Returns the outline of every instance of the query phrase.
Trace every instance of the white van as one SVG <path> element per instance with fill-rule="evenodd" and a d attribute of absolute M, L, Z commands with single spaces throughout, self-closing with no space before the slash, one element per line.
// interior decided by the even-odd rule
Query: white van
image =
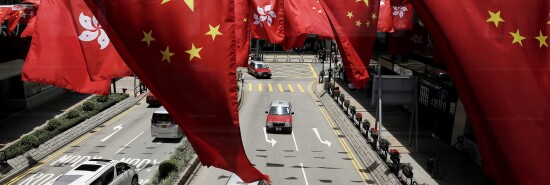
<path fill-rule="evenodd" d="M 270 185 L 270 183 L 263 180 L 257 181 L 250 183 L 245 183 L 240 177 L 233 173 L 226 184 L 227 185 Z"/>
<path fill-rule="evenodd" d="M 160 106 L 153 114 L 151 120 L 151 136 L 157 138 L 179 138 L 183 137 L 183 133 L 182 131 L 163 106 Z"/>
<path fill-rule="evenodd" d="M 138 185 L 138 173 L 135 166 L 122 162 L 114 160 L 102 159 L 91 159 L 81 164 L 75 168 L 64 174 L 56 179 L 53 183 L 53 185 Z"/>

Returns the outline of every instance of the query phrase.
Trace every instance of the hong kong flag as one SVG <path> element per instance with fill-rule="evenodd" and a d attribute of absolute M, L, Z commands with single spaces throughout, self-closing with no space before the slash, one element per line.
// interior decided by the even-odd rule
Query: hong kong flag
<path fill-rule="evenodd" d="M 342 57 L 344 70 L 347 76 L 358 89 L 366 86 L 366 82 L 370 79 L 367 69 L 370 62 L 374 45 L 374 41 L 376 37 L 376 28 L 378 20 L 378 12 L 379 0 L 366 0 L 362 1 L 350 0 L 326 0 L 321 2 L 331 24 L 338 47 Z"/>
<path fill-rule="evenodd" d="M 550 95 L 550 51 L 548 38 L 550 22 L 550 0 L 509 0 L 505 1 L 495 0 L 477 0 L 446 1 L 436 0 L 411 1 L 420 18 L 432 37 L 436 51 L 441 52 L 445 63 L 449 71 L 468 116 L 482 160 L 483 171 L 498 184 L 543 184 L 548 181 L 548 168 L 550 164 Z"/>
<path fill-rule="evenodd" d="M 258 39 L 268 39 L 272 43 L 282 43 L 284 39 L 285 35 L 284 30 L 284 4 L 283 0 L 250 0 L 250 6 L 249 17 L 252 34 L 252 37 Z"/>
<path fill-rule="evenodd" d="M 90 0 L 88 4 L 109 36 L 126 63 L 156 96 L 182 130 L 193 147 L 203 165 L 221 168 L 236 173 L 245 183 L 267 178 L 254 167 L 246 156 L 240 135 L 237 94 L 235 40 L 235 16 L 233 0 L 202 1 L 180 0 L 176 1 L 164 0 L 120 0 L 116 1 Z"/>
<path fill-rule="evenodd" d="M 392 18 L 392 28 L 395 30 L 408 30 L 412 29 L 413 23 L 413 7 L 409 0 L 390 0 L 391 7 L 392 13 L 391 12 Z"/>

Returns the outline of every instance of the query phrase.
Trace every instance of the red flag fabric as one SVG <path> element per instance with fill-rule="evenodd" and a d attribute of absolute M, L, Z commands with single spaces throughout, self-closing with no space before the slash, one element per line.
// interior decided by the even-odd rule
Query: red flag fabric
<path fill-rule="evenodd" d="M 203 165 L 221 168 L 235 173 L 246 182 L 268 178 L 256 169 L 247 158 L 241 139 L 239 126 L 236 73 L 235 40 L 235 25 L 234 0 L 204 1 L 154 1 L 132 0 L 104 1 L 95 1 L 89 0 L 88 4 L 109 36 L 124 60 L 149 89 L 154 93 L 183 131 L 194 149 Z M 186 24 L 172 24 L 176 22 Z M 147 9 L 147 13 L 142 12 Z"/>
<path fill-rule="evenodd" d="M 84 50 L 83 46 L 87 44 L 79 40 L 75 23 L 73 19 L 75 15 L 71 12 L 78 12 L 81 16 L 82 20 L 87 21 L 91 26 L 91 14 L 85 5 L 82 7 L 71 6 L 70 4 L 75 3 L 79 0 L 60 0 L 44 0 L 41 2 L 40 13 L 36 18 L 32 42 L 22 72 L 22 79 L 25 81 L 33 81 L 57 86 L 83 93 L 89 93 L 105 95 L 109 95 L 110 85 L 110 80 L 96 81 L 91 81 L 86 65 L 85 60 L 92 57 L 85 58 L 85 55 L 94 55 L 101 56 L 105 52 L 116 52 L 113 46 L 108 46 L 106 50 L 100 51 L 98 47 L 93 50 Z"/>
<path fill-rule="evenodd" d="M 352 82 L 356 88 L 366 87 L 366 83 L 369 79 L 367 68 L 370 62 L 374 45 L 374 41 L 376 37 L 376 29 L 379 5 L 379 0 L 349 1 L 327 0 L 321 2 L 330 22 L 334 32 L 335 39 L 342 57 L 345 73 Z"/>
<path fill-rule="evenodd" d="M 248 0 L 234 0 L 235 6 L 235 26 L 236 30 L 235 34 L 236 50 L 236 60 L 237 58 L 236 67 L 244 67 L 248 66 L 248 61 L 250 49 L 250 37 L 248 20 L 249 10 L 249 4 Z"/>
<path fill-rule="evenodd" d="M 380 0 L 379 17 L 377 24 L 377 31 L 380 32 L 393 32 L 393 18 L 392 11 L 393 9 L 390 3 L 390 0 Z"/>
<path fill-rule="evenodd" d="M 316 34 L 320 38 L 334 38 L 334 36 L 327 17 L 319 1 L 315 0 L 284 0 L 285 34 L 285 38 L 283 44 L 283 49 L 288 50 L 294 48 L 302 48 L 308 35 L 309 34 Z"/>
<path fill-rule="evenodd" d="M 2 23 L 7 17 L 11 11 L 12 7 L 11 5 L 9 6 L 0 6 L 0 23 Z"/>
<path fill-rule="evenodd" d="M 11 35 L 11 34 L 15 29 L 19 23 L 19 21 L 23 12 L 23 7 L 22 7 L 18 5 L 14 5 L 12 8 L 12 9 L 8 16 L 8 34 Z"/>
<path fill-rule="evenodd" d="M 422 55 L 434 55 L 430 37 L 427 31 L 424 27 L 419 25 L 415 25 L 412 30 L 408 30 L 396 31 L 389 34 L 388 45 L 389 50 L 389 54 L 393 55 L 414 53 Z"/>
<path fill-rule="evenodd" d="M 251 27 L 252 37 L 256 39 L 268 39 L 272 43 L 282 43 L 284 39 L 285 35 L 284 30 L 284 4 L 283 0 L 250 0 L 249 23 Z"/>
<path fill-rule="evenodd" d="M 438 51 L 442 52 L 444 60 L 462 100 L 477 143 L 481 154 L 484 173 L 500 184 L 539 184 L 546 181 L 548 176 L 550 137 L 550 59 L 548 35 L 550 1 L 545 0 L 525 1 L 521 0 L 497 1 L 462 0 L 458 1 L 425 0 L 412 2 L 420 18 L 432 36 Z"/>
<path fill-rule="evenodd" d="M 408 30 L 412 29 L 413 23 L 413 9 L 412 5 L 409 0 L 390 0 L 390 2 L 392 9 L 392 15 L 393 15 L 392 19 L 393 23 L 392 26 L 394 30 Z"/>

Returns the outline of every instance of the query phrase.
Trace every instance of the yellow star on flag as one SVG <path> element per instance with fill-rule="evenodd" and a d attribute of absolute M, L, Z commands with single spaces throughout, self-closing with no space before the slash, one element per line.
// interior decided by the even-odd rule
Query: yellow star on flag
<path fill-rule="evenodd" d="M 499 23 L 500 22 L 505 22 L 500 16 L 500 11 L 499 11 L 496 13 L 494 13 L 490 11 L 487 12 L 490 14 L 490 18 L 485 21 L 488 22 L 492 22 L 494 23 L 497 28 Z"/>
<path fill-rule="evenodd" d="M 312 7 L 313 10 L 316 10 L 316 7 Z"/>
<path fill-rule="evenodd" d="M 160 51 L 163 56 L 161 61 L 167 60 L 170 64 L 170 57 L 176 54 L 170 52 L 169 50 L 169 46 L 168 45 L 165 51 L 160 50 L 162 51 Z"/>
<path fill-rule="evenodd" d="M 367 27 L 370 27 L 370 21 L 368 21 L 365 23 Z"/>
<path fill-rule="evenodd" d="M 247 18 L 243 18 L 243 22 L 247 22 Z"/>
<path fill-rule="evenodd" d="M 377 17 L 375 13 L 372 13 L 372 16 L 371 16 L 374 21 Z"/>
<path fill-rule="evenodd" d="M 204 35 L 211 35 L 213 40 L 215 40 L 215 37 L 218 35 L 223 35 L 219 30 L 220 25 L 218 25 L 215 27 L 213 27 L 213 26 L 209 24 L 209 26 L 210 30 Z"/>
<path fill-rule="evenodd" d="M 163 4 L 170 1 L 171 0 L 162 0 L 161 4 Z"/>
<path fill-rule="evenodd" d="M 361 22 L 360 20 L 357 20 L 355 23 L 356 26 L 359 27 L 360 27 L 362 23 Z"/>
<path fill-rule="evenodd" d="M 538 37 L 534 37 L 538 40 L 539 40 L 539 46 L 541 49 L 544 44 L 547 48 L 548 46 L 548 45 L 546 41 L 546 40 L 548 36 L 543 35 L 541 30 L 540 32 L 539 30 L 539 35 Z"/>
<path fill-rule="evenodd" d="M 201 48 L 196 48 L 194 44 L 195 43 L 192 43 L 192 48 L 190 50 L 184 51 L 189 54 L 190 54 L 190 58 L 189 60 L 190 62 L 193 58 L 198 57 L 196 58 L 201 58 L 199 52 L 203 49 Z"/>
<path fill-rule="evenodd" d="M 184 0 L 184 1 L 188 6 L 191 10 L 192 11 L 194 11 L 194 0 Z"/>
<path fill-rule="evenodd" d="M 150 46 L 150 42 L 155 40 L 152 36 L 152 30 L 147 33 L 144 31 L 143 30 L 144 38 L 140 41 L 144 41 L 147 42 L 147 45 Z"/>
<path fill-rule="evenodd" d="M 510 33 L 514 38 L 512 44 L 515 43 L 519 43 L 523 48 L 522 44 L 522 40 L 526 39 L 524 38 L 526 37 L 521 36 L 518 28 L 516 32 L 517 33 L 510 32 Z"/>
<path fill-rule="evenodd" d="M 353 12 L 347 12 L 347 16 L 351 19 L 353 16 Z"/>
<path fill-rule="evenodd" d="M 367 5 L 365 6 L 369 6 L 369 4 L 368 0 L 356 0 L 356 2 L 360 2 L 362 1 Z"/>

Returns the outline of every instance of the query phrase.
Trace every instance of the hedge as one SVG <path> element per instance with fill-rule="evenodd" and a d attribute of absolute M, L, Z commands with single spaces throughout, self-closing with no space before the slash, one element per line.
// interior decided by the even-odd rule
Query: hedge
<path fill-rule="evenodd" d="M 151 179 L 152 180 L 146 184 L 149 185 L 171 185 L 179 176 L 179 174 L 189 166 L 192 158 L 195 153 L 193 149 L 187 139 L 184 139 L 181 145 L 178 146 L 168 160 L 164 161 L 165 165 L 161 165 L 159 165 L 159 169 Z M 163 168 L 168 164 L 170 169 L 172 164 L 175 164 L 176 170 L 165 175 L 163 171 L 166 169 L 160 169 Z"/>
<path fill-rule="evenodd" d="M 75 126 L 89 118 L 95 115 L 121 101 L 129 97 L 129 95 L 117 93 L 118 94 L 112 94 L 108 96 L 95 96 L 87 100 L 82 104 L 59 117 L 48 120 L 46 127 L 37 130 L 25 136 L 18 141 L 3 150 L 6 152 L 6 158 L 2 155 L 0 155 L 0 161 L 11 159 L 23 154 L 28 151 L 39 146 L 54 137 Z"/>

